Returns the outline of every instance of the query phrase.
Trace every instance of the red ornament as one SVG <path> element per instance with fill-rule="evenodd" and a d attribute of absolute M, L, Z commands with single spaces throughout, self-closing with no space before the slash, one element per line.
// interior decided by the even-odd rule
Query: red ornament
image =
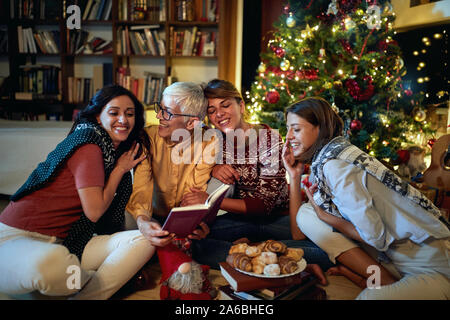
<path fill-rule="evenodd" d="M 356 119 L 355 119 L 351 121 L 350 125 L 350 129 L 353 131 L 358 131 L 362 129 L 362 124 L 360 120 Z"/>
<path fill-rule="evenodd" d="M 404 90 L 404 92 L 407 96 L 411 96 L 413 94 L 412 90 L 408 89 Z"/>
<path fill-rule="evenodd" d="M 275 53 L 278 58 L 283 58 L 285 55 L 285 50 L 283 48 L 279 47 L 277 49 L 276 47 Z"/>
<path fill-rule="evenodd" d="M 428 140 L 427 145 L 431 148 L 433 147 L 435 142 L 436 142 L 436 139 L 432 138 Z"/>
<path fill-rule="evenodd" d="M 398 150 L 397 152 L 398 158 L 395 162 L 396 165 L 404 163 L 405 165 L 409 160 L 410 156 L 410 152 L 407 150 Z"/>
<path fill-rule="evenodd" d="M 266 93 L 266 99 L 269 103 L 273 104 L 275 104 L 279 101 L 280 97 L 279 93 L 275 90 L 273 90 Z"/>
<path fill-rule="evenodd" d="M 288 4 L 284 6 L 283 9 L 283 13 L 287 15 L 290 13 L 290 5 Z"/>
<path fill-rule="evenodd" d="M 346 86 L 349 93 L 355 100 L 360 101 L 364 101 L 368 100 L 373 96 L 375 87 L 374 87 L 372 78 L 370 76 L 366 76 L 362 79 L 366 85 L 366 89 L 362 90 L 359 85 L 357 81 L 353 79 L 347 79 L 345 82 L 345 86 Z"/>

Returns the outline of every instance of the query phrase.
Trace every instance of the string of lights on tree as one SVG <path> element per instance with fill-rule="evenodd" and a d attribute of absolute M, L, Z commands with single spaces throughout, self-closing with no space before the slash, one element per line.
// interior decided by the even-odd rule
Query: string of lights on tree
<path fill-rule="evenodd" d="M 412 91 L 409 83 L 401 79 L 406 73 L 400 48 L 393 38 L 395 33 L 393 26 L 395 14 L 389 0 L 310 0 L 300 1 L 290 0 L 284 6 L 282 15 L 274 25 L 275 29 L 271 35 L 267 50 L 261 53 L 261 62 L 250 92 L 245 93 L 251 122 L 267 123 L 285 135 L 284 109 L 291 104 L 308 96 L 320 96 L 328 100 L 345 122 L 345 133 L 353 144 L 377 158 L 394 163 L 399 159 L 397 151 L 407 144 L 422 144 L 423 137 L 432 137 L 433 132 L 425 119 L 427 114 L 421 104 L 423 96 Z"/>

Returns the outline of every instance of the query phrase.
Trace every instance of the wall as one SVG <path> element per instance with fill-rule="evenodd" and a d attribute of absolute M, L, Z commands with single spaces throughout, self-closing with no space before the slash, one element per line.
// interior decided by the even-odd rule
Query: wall
<path fill-rule="evenodd" d="M 391 0 L 392 5 L 396 14 L 396 18 L 394 27 L 398 32 L 421 27 L 428 25 L 447 23 L 450 23 L 450 0 L 443 0 L 427 4 L 420 5 L 409 8 L 410 2 L 409 0 Z"/>

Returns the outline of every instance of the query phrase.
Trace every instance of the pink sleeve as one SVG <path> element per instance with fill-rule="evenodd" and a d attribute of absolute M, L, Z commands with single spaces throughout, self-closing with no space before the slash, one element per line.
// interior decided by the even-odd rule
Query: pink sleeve
<path fill-rule="evenodd" d="M 67 165 L 74 177 L 76 189 L 98 186 L 103 187 L 105 182 L 105 177 L 103 160 L 103 156 L 100 147 L 94 144 L 86 144 L 77 149 L 67 162 Z"/>

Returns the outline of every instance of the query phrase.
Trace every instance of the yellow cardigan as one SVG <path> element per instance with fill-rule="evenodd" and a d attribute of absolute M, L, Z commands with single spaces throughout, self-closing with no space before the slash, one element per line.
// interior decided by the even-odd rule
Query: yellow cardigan
<path fill-rule="evenodd" d="M 140 215 L 145 215 L 151 218 L 152 214 L 156 214 L 157 216 L 166 217 L 172 208 L 179 206 L 182 198 L 185 194 L 190 192 L 190 188 L 193 187 L 206 191 L 207 183 L 210 178 L 210 174 L 215 162 L 211 160 L 220 148 L 217 143 L 217 139 L 213 137 L 212 139 L 206 138 L 199 143 L 194 143 L 193 132 L 190 140 L 187 139 L 179 143 L 165 140 L 158 135 L 158 126 L 150 126 L 145 129 L 150 139 L 151 146 L 150 151 L 150 159 L 146 159 L 139 164 L 134 173 L 133 191 L 126 208 L 129 213 L 136 219 Z M 189 149 L 191 157 L 190 161 L 180 161 L 175 155 L 179 154 L 186 155 Z M 205 133 L 204 128 L 200 132 Z M 185 150 L 180 152 L 176 150 Z"/>

